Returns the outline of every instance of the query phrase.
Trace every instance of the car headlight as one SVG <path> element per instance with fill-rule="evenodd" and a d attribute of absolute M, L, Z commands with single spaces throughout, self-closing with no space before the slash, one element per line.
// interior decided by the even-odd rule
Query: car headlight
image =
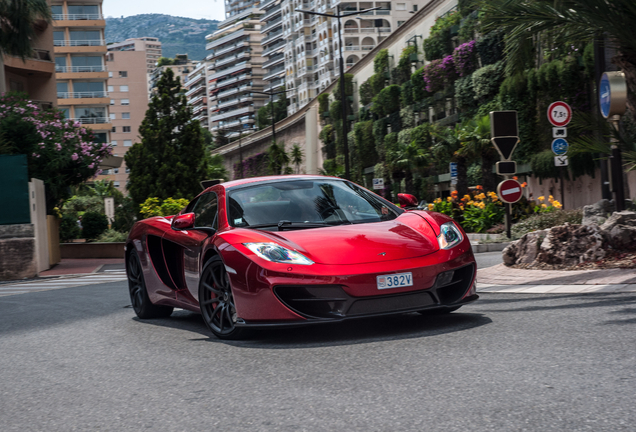
<path fill-rule="evenodd" d="M 298 252 L 286 248 L 274 243 L 242 243 L 246 247 L 261 258 L 272 262 L 289 264 L 310 265 L 315 263 Z"/>
<path fill-rule="evenodd" d="M 459 244 L 463 240 L 463 236 L 459 228 L 451 221 L 441 225 L 440 230 L 441 232 L 439 236 L 437 237 L 439 245 L 441 249 L 449 249 Z"/>

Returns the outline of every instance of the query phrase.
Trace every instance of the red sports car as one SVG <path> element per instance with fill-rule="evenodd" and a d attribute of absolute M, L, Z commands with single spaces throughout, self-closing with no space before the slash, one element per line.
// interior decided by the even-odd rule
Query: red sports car
<path fill-rule="evenodd" d="M 252 178 L 218 184 L 206 189 L 178 214 L 172 217 L 155 217 L 136 222 L 126 242 L 126 265 L 132 304 L 138 318 L 168 317 L 175 307 L 201 313 L 210 331 L 221 339 L 240 338 L 249 328 L 319 323 L 405 312 L 450 312 L 478 298 L 475 287 L 476 265 L 469 241 L 460 226 L 443 214 L 417 210 L 406 211 L 360 186 L 340 178 L 299 175 Z"/>

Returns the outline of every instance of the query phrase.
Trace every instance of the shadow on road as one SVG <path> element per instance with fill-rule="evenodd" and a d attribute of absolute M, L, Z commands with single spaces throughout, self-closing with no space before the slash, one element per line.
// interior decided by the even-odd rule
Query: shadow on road
<path fill-rule="evenodd" d="M 244 348 L 273 349 L 297 349 L 330 346 L 336 346 L 415 338 L 421 338 L 468 330 L 491 323 L 491 319 L 481 314 L 455 312 L 447 315 L 425 316 L 416 313 L 370 318 L 357 319 L 338 323 L 329 323 L 287 328 L 253 330 L 248 340 L 234 341 L 224 341 L 210 335 L 200 315 L 179 310 L 169 319 L 137 321 L 141 323 L 192 331 L 206 336 L 192 340 L 221 343 Z"/>

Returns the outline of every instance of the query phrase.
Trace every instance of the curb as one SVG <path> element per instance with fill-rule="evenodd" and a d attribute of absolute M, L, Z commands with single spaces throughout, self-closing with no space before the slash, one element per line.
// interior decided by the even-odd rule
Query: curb
<path fill-rule="evenodd" d="M 471 245 L 473 253 L 493 252 L 502 251 L 511 243 L 509 242 L 502 243 L 497 243 L 475 244 Z"/>

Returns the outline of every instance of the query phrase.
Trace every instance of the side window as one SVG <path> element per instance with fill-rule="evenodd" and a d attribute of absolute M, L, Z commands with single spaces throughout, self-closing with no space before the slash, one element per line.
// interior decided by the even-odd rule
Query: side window
<path fill-rule="evenodd" d="M 191 211 L 195 214 L 195 226 L 200 227 L 208 227 L 217 228 L 217 223 L 216 219 L 217 211 L 217 198 L 215 193 L 211 192 L 200 197 L 195 203 Z"/>

